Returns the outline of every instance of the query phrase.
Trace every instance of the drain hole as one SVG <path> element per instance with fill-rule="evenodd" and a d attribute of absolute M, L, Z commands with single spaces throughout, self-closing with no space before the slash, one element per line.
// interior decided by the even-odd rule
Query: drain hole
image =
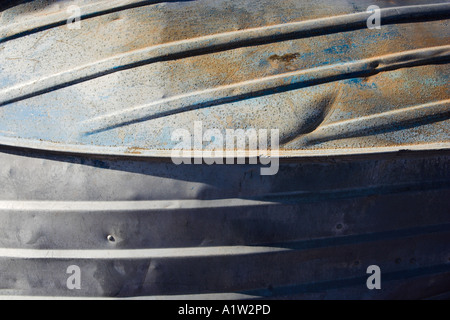
<path fill-rule="evenodd" d="M 115 236 L 109 235 L 108 234 L 107 239 L 108 241 L 112 243 L 113 243 L 117 240 L 113 237 Z"/>

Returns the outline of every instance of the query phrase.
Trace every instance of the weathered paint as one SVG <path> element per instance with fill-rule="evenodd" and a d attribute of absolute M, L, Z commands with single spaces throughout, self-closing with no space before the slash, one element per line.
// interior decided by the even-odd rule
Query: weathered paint
<path fill-rule="evenodd" d="M 245 0 L 137 1 L 133 0 L 49 2 L 37 0 L 2 11 L 0 33 L 0 277 L 0 297 L 141 297 L 153 299 L 188 298 L 331 298 L 418 298 L 443 297 L 450 292 L 450 210 L 448 200 L 450 187 L 449 28 L 450 3 L 446 1 L 378 1 L 384 20 L 381 30 L 366 29 L 370 1 L 332 0 Z M 274 176 L 259 176 L 259 166 L 176 166 L 170 161 L 171 133 L 181 127 L 192 131 L 193 121 L 202 121 L 205 129 L 279 129 L 282 143 L 280 172 Z M 383 269 L 383 291 L 368 291 L 366 268 L 374 263 Z M 75 264 L 83 270 L 83 290 L 71 291 L 66 288 L 67 266 Z M 70 31 L 65 25 L 68 4 L 82 7 L 82 29 Z"/>
<path fill-rule="evenodd" d="M 67 6 L 75 2 L 61 2 L 47 8 L 34 1 L 4 14 L 5 23 L 2 27 L 0 90 L 1 137 L 2 143 L 27 146 L 43 141 L 52 150 L 67 149 L 82 153 L 86 146 L 100 155 L 105 147 L 120 156 L 127 147 L 140 149 L 140 155 L 163 156 L 175 146 L 170 133 L 181 128 L 192 129 L 192 122 L 202 121 L 205 129 L 280 129 L 284 155 L 307 155 L 308 150 L 348 151 L 391 147 L 397 149 L 414 148 L 416 144 L 448 145 L 449 59 L 450 55 L 448 19 L 450 12 L 450 2 L 417 2 L 379 5 L 382 9 L 382 30 L 368 30 L 367 25 L 369 2 L 338 1 L 327 7 L 327 2 L 282 1 L 278 3 L 243 1 L 100 1 L 96 4 L 79 0 L 83 19 L 81 30 L 70 30 L 64 25 Z M 359 130 L 347 126 L 344 132 L 328 132 L 327 140 L 304 144 L 304 134 L 313 131 L 315 135 L 338 128 L 340 120 L 354 120 Z M 37 15 L 36 8 L 47 14 Z M 235 15 L 232 20 L 223 19 Z"/>

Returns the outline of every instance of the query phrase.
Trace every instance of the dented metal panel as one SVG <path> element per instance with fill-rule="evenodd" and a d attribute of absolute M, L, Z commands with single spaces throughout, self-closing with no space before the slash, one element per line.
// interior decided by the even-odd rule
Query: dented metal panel
<path fill-rule="evenodd" d="M 259 176 L 258 166 L 176 166 L 171 163 L 62 155 L 3 148 L 1 156 L 0 223 L 0 255 L 1 295 L 11 297 L 89 297 L 171 299 L 210 299 L 297 298 L 338 299 L 427 298 L 448 292 L 450 277 L 449 253 L 450 221 L 448 205 L 450 173 L 448 152 L 429 152 L 322 158 L 281 163 L 280 172 L 274 176 Z M 369 291 L 366 286 L 366 268 L 378 264 L 383 271 L 383 291 Z M 73 264 L 82 269 L 82 290 L 68 290 L 66 269 Z"/>
<path fill-rule="evenodd" d="M 449 204 L 450 88 L 449 1 L 375 1 L 381 9 L 381 29 L 368 29 L 370 0 L 301 0 L 83 1 L 36 1 L 7 6 L 0 15 L 0 296 L 70 297 L 219 298 L 428 298 L 450 293 L 450 209 Z M 172 135 L 179 128 L 195 132 L 195 122 L 225 134 L 227 129 L 279 129 L 281 165 L 277 176 L 261 176 L 257 165 L 174 165 L 169 156 L 177 144 Z M 383 291 L 366 290 L 366 267 L 375 264 L 383 268 Z M 83 287 L 78 291 L 68 290 L 66 268 L 75 264 L 83 270 Z M 75 5 L 80 14 L 80 29 L 67 26 Z"/>

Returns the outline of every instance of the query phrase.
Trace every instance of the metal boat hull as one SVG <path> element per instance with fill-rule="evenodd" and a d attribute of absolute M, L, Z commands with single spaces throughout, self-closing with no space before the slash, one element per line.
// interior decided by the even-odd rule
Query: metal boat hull
<path fill-rule="evenodd" d="M 260 169 L 250 166 L 175 166 L 169 161 L 121 159 L 48 154 L 37 151 L 3 148 L 1 153 L 0 232 L 0 295 L 11 297 L 78 297 L 179 299 L 251 298 L 376 299 L 430 298 L 450 293 L 450 219 L 448 201 L 450 194 L 449 152 L 408 152 L 367 156 L 300 159 L 282 162 L 279 175 L 264 178 L 255 173 Z M 368 290 L 366 269 L 371 265 L 379 265 L 382 271 L 382 290 Z M 82 269 L 82 290 L 68 290 L 66 269 L 73 264 Z M 107 238 L 111 235 L 115 238 L 114 244 Z"/>
<path fill-rule="evenodd" d="M 450 298 L 450 53 L 450 1 L 375 1 L 381 8 L 381 29 L 369 29 L 367 23 L 372 13 L 366 11 L 374 0 L 216 0 L 170 1 L 102 0 L 38 1 L 9 1 L 1 10 L 0 29 L 0 298 L 107 298 L 192 299 L 403 299 Z M 171 133 L 179 129 L 194 132 L 196 123 L 224 134 L 229 129 L 279 130 L 281 167 L 275 176 L 261 176 L 259 165 L 175 165 L 169 156 L 177 144 Z M 375 265 L 381 268 L 381 290 L 368 290 L 368 267 Z M 80 268 L 80 289 L 68 286 L 71 265 Z M 68 13 L 81 19 L 79 28 L 69 23 Z"/>

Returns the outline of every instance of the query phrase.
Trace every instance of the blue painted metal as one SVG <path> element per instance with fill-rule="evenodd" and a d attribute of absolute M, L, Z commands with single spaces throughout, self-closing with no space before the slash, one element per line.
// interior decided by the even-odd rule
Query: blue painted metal
<path fill-rule="evenodd" d="M 367 29 L 369 1 L 336 0 L 298 1 L 285 0 L 105 1 L 34 1 L 10 7 L 1 12 L 0 41 L 0 290 L 1 296 L 196 298 L 426 298 L 450 292 L 450 236 L 449 177 L 450 121 L 449 60 L 450 54 L 450 1 L 376 1 L 381 8 L 382 29 Z M 175 129 L 193 130 L 194 121 L 202 121 L 204 129 L 280 129 L 282 163 L 278 176 L 260 177 L 258 166 L 175 166 L 168 158 L 176 142 L 171 139 Z M 83 267 L 85 285 L 79 293 L 66 290 L 66 268 L 72 263 Z M 372 264 L 381 265 L 385 282 L 380 292 L 366 290 L 366 267 Z M 67 28 L 67 6 L 75 4 L 81 8 L 81 29 Z"/>

